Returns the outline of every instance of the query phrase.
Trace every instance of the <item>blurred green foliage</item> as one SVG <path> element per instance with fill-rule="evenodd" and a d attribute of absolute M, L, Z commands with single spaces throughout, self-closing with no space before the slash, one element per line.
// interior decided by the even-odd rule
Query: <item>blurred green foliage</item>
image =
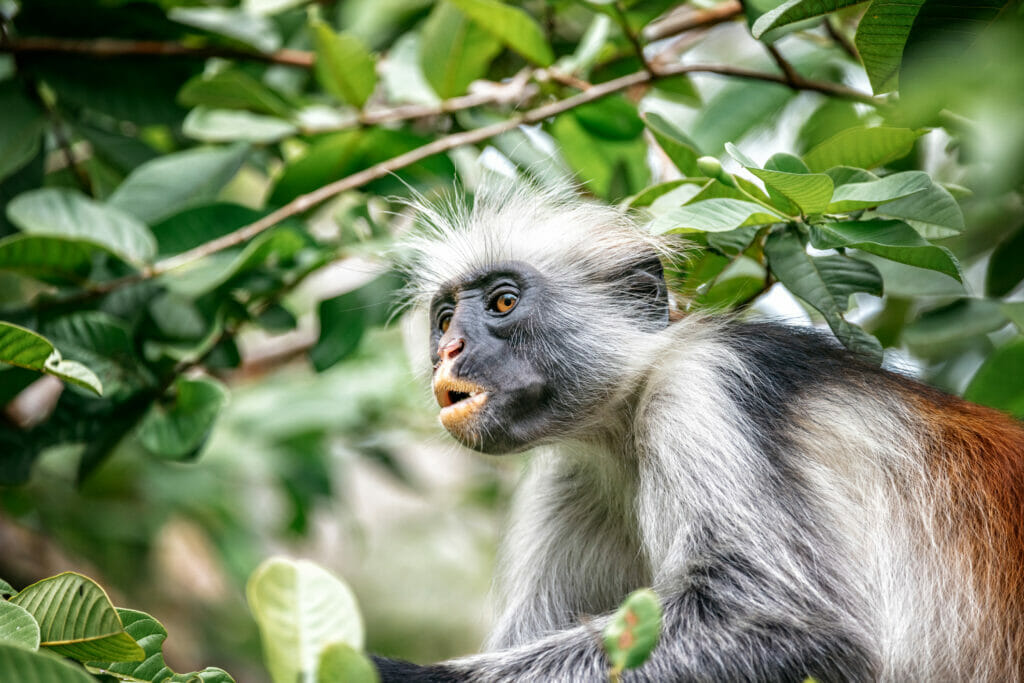
<path fill-rule="evenodd" d="M 1022 17 L 1020 2 L 778 0 L 669 2 L 665 0 L 358 0 L 309 2 L 305 0 L 4 0 L 0 2 L 0 456 L 0 531 L 23 543 L 0 560 L 0 575 L 21 586 L 59 570 L 66 557 L 93 569 L 113 591 L 140 599 L 171 628 L 186 624 L 197 634 L 182 657 L 192 669 L 215 660 L 243 680 L 259 680 L 256 629 L 243 608 L 242 583 L 263 557 L 280 546 L 325 554 L 317 525 L 336 517 L 359 538 L 369 523 L 356 509 L 366 470 L 380 474 L 393 495 L 446 504 L 470 531 L 458 553 L 429 547 L 448 526 L 436 516 L 400 538 L 456 578 L 437 583 L 472 604 L 488 578 L 469 579 L 493 550 L 493 518 L 508 493 L 504 475 L 471 465 L 452 482 L 440 482 L 418 467 L 419 446 L 435 436 L 425 391 L 410 373 L 393 313 L 398 280 L 385 256 L 411 219 L 402 201 L 415 192 L 431 197 L 457 183 L 471 195 L 485 172 L 512 173 L 539 183 L 574 181 L 589 195 L 633 209 L 657 231 L 684 232 L 694 248 L 669 272 L 684 308 L 796 317 L 827 325 L 842 342 L 953 392 L 1024 417 L 1024 163 Z M 382 560 L 368 571 L 350 556 L 343 563 L 364 603 L 370 649 L 427 660 L 473 648 L 475 630 L 462 614 L 445 615 L 390 574 L 410 566 L 378 548 L 370 531 L 353 554 Z M 182 554 L 219 581 L 183 601 L 168 574 Z M 517 115 L 554 108 L 534 126 L 516 127 Z"/>

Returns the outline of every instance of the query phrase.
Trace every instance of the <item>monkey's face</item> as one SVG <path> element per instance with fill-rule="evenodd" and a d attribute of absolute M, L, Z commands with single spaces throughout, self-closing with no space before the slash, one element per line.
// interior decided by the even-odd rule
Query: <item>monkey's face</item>
<path fill-rule="evenodd" d="M 572 287 L 562 279 L 551 278 L 525 263 L 515 262 L 493 265 L 447 283 L 434 295 L 430 308 L 434 394 L 441 409 L 439 417 L 446 429 L 462 443 L 481 452 L 496 454 L 516 452 L 582 428 L 620 387 L 621 365 L 616 355 L 621 349 L 608 343 L 614 329 L 662 328 L 668 319 L 660 266 L 654 258 L 656 273 L 644 272 L 642 282 L 651 283 L 642 297 L 657 302 L 648 306 L 634 286 L 636 277 L 617 274 L 613 297 L 597 293 L 601 288 Z M 622 310 L 610 310 L 609 302 L 619 302 Z M 599 319 L 614 318 L 614 326 Z"/>
<path fill-rule="evenodd" d="M 544 328 L 544 303 L 549 297 L 547 282 L 536 270 L 523 264 L 508 264 L 472 274 L 446 285 L 433 299 L 430 312 L 434 394 L 441 409 L 439 417 L 446 429 L 465 445 L 487 453 L 505 453 L 524 449 L 545 435 L 551 428 L 553 388 L 551 381 L 533 355 L 537 343 L 536 332 Z"/>

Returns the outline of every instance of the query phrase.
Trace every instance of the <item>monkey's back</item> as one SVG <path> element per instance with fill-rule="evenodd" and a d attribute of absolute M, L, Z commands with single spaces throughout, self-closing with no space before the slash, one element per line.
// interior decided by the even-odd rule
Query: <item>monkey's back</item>
<path fill-rule="evenodd" d="M 908 378 L 875 367 L 817 334 L 770 323 L 728 323 L 716 325 L 715 342 L 730 351 L 735 367 L 720 367 L 734 402 L 754 430 L 761 454 L 794 475 L 804 502 L 833 529 L 834 548 L 847 556 L 834 566 L 850 568 L 846 580 L 864 603 L 878 651 L 884 680 L 1024 680 L 1024 427 L 1004 414 L 953 397 Z"/>

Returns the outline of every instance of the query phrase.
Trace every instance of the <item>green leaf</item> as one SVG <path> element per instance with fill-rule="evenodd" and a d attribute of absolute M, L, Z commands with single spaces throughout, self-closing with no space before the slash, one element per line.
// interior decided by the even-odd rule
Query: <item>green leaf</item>
<path fill-rule="evenodd" d="M 320 322 L 320 333 L 316 344 L 310 351 L 310 357 L 315 369 L 320 373 L 356 351 L 365 331 L 370 326 L 386 323 L 395 292 L 401 283 L 397 277 L 389 273 L 378 277 L 363 286 L 339 296 L 321 301 L 318 307 L 318 318 Z"/>
<path fill-rule="evenodd" d="M 840 213 L 879 205 L 927 190 L 932 184 L 930 177 L 922 171 L 906 171 L 886 176 L 877 180 L 858 183 L 849 183 L 837 187 L 827 209 L 828 213 Z"/>
<path fill-rule="evenodd" d="M 1001 310 L 998 302 L 994 300 L 964 297 L 945 306 L 925 312 L 916 320 L 904 328 L 902 339 L 915 354 L 926 357 L 940 357 L 963 349 L 970 341 L 1006 326 L 1010 322 Z"/>
<path fill-rule="evenodd" d="M 81 669 L 55 656 L 48 656 L 43 652 L 34 652 L 17 645 L 0 642 L 0 680 L 21 683 L 96 683 L 96 679 Z"/>
<path fill-rule="evenodd" d="M 377 81 L 374 57 L 360 39 L 354 35 L 346 33 L 337 33 L 315 13 L 311 13 L 309 25 L 313 35 L 316 52 L 315 74 L 322 87 L 341 101 L 360 108 L 365 104 L 375 88 Z"/>
<path fill-rule="evenodd" d="M 839 255 L 815 257 L 810 256 L 795 230 L 790 227 L 785 230 L 770 233 L 764 248 L 771 270 L 779 281 L 796 296 L 821 313 L 837 337 L 846 347 L 877 360 L 882 358 L 882 348 L 878 341 L 859 327 L 848 322 L 842 316 L 849 306 L 849 296 L 856 292 L 865 292 L 878 295 L 882 293 L 882 278 L 876 269 L 867 263 Z"/>
<path fill-rule="evenodd" d="M 766 186 L 778 192 L 798 207 L 803 215 L 823 213 L 828 206 L 834 189 L 833 182 L 829 176 L 823 173 L 787 172 L 776 170 L 761 169 L 748 159 L 731 143 L 726 143 L 726 150 L 750 172 L 764 182 Z"/>
<path fill-rule="evenodd" d="M 957 262 L 949 250 L 930 244 L 906 223 L 895 220 L 871 220 L 820 224 L 811 227 L 811 241 L 813 246 L 819 249 L 829 249 L 841 247 L 852 247 L 899 262 L 944 273 L 960 281 L 961 277 Z"/>
<path fill-rule="evenodd" d="M 647 660 L 659 641 L 661 629 L 662 609 L 659 598 L 655 592 L 647 588 L 637 590 L 629 595 L 612 617 L 602 633 L 603 645 L 614 672 L 637 668 Z"/>
<path fill-rule="evenodd" d="M 821 172 L 836 166 L 850 166 L 865 169 L 880 167 L 906 156 L 911 150 L 920 133 L 906 128 L 880 127 L 859 127 L 845 130 L 817 145 L 803 156 L 805 163 L 813 172 Z"/>
<path fill-rule="evenodd" d="M 646 189 L 629 199 L 628 206 L 632 208 L 639 208 L 651 206 L 658 199 L 671 193 L 684 185 L 693 187 L 696 192 L 695 181 L 690 180 L 680 179 L 654 185 Z"/>
<path fill-rule="evenodd" d="M 7 600 L 18 592 L 18 591 L 14 589 L 12 585 L 8 582 L 6 580 L 0 579 L 0 599 Z"/>
<path fill-rule="evenodd" d="M 165 459 L 180 460 L 195 458 L 209 436 L 220 410 L 227 400 L 228 392 L 222 383 L 210 378 L 190 378 L 178 376 L 170 393 L 172 401 L 167 405 L 159 401 L 154 403 L 140 424 L 137 434 L 142 445 L 152 453 Z"/>
<path fill-rule="evenodd" d="M 685 176 L 690 177 L 697 175 L 697 168 L 696 161 L 700 154 L 696 144 L 684 133 L 666 119 L 654 112 L 649 112 L 644 115 L 645 122 L 658 144 L 680 172 Z"/>
<path fill-rule="evenodd" d="M 79 363 L 63 359 L 59 351 L 44 337 L 28 329 L 5 322 L 0 322 L 0 362 L 9 364 L 52 375 L 83 387 L 101 396 L 103 390 L 102 384 L 93 372 Z"/>
<path fill-rule="evenodd" d="M 794 96 L 794 92 L 785 86 L 769 83 L 747 81 L 740 83 L 736 82 L 727 84 L 698 112 L 697 117 L 688 130 L 690 136 L 704 153 L 719 155 L 727 141 L 735 141 L 769 123 Z"/>
<path fill-rule="evenodd" d="M 967 400 L 989 406 L 1009 413 L 1018 418 L 1024 418 L 1024 339 L 1018 339 L 994 351 L 979 368 L 966 390 L 964 396 Z"/>
<path fill-rule="evenodd" d="M 315 677 L 322 651 L 330 644 L 340 642 L 360 651 L 363 646 L 363 625 L 354 596 L 346 584 L 313 562 L 276 557 L 263 562 L 249 578 L 246 589 L 247 600 L 260 631 L 267 668 L 274 683 L 293 683 L 298 680 L 307 680 Z"/>
<path fill-rule="evenodd" d="M 573 114 L 581 125 L 589 132 L 598 137 L 611 140 L 631 140 L 642 134 L 644 127 L 644 123 L 637 113 L 637 109 L 635 105 L 629 102 L 622 96 L 618 95 L 605 98 L 573 109 Z"/>
<path fill-rule="evenodd" d="M 284 226 L 259 234 L 240 251 L 234 250 L 219 252 L 205 258 L 196 263 L 187 265 L 169 272 L 160 279 L 173 291 L 191 298 L 196 298 L 224 284 L 236 276 L 253 269 L 272 259 L 277 260 L 291 259 L 306 243 L 306 239 L 298 231 Z"/>
<path fill-rule="evenodd" d="M 197 148 L 162 156 L 140 166 L 130 174 L 109 199 L 109 204 L 132 214 L 144 222 L 152 224 L 189 207 L 209 202 L 215 198 L 220 191 L 236 174 L 249 154 L 249 147 L 242 142 L 226 147 Z"/>
<path fill-rule="evenodd" d="M 41 637 L 41 645 L 59 654 L 81 661 L 103 660 L 118 661 L 141 661 L 145 656 L 143 650 L 124 630 L 121 620 L 103 589 L 91 579 L 73 572 L 67 572 L 33 583 L 10 600 L 26 610 L 38 621 Z"/>
<path fill-rule="evenodd" d="M 857 109 L 858 105 L 852 102 L 838 99 L 826 99 L 801 125 L 797 134 L 797 146 L 802 153 L 823 141 L 844 130 L 861 126 L 861 119 Z"/>
<path fill-rule="evenodd" d="M 1024 279 L 1024 225 L 1021 225 L 1018 229 L 996 246 L 990 258 L 986 275 L 985 290 L 988 295 L 994 297 L 1003 297 L 1018 286 Z"/>
<path fill-rule="evenodd" d="M 1004 315 L 1016 325 L 1020 331 L 1024 332 L 1024 301 L 1015 301 L 1013 302 L 1005 302 L 1000 305 L 1000 309 Z"/>
<path fill-rule="evenodd" d="M 101 204 L 77 191 L 64 188 L 42 188 L 20 194 L 7 205 L 7 217 L 24 232 L 35 235 L 73 238 L 94 243 L 117 255 L 130 263 L 141 264 L 151 261 L 155 254 L 155 240 L 147 227 L 130 215 L 113 206 Z"/>
<path fill-rule="evenodd" d="M 316 683 L 375 683 L 380 680 L 378 673 L 372 662 L 363 654 L 344 643 L 331 643 L 323 649 L 318 666 Z"/>
<path fill-rule="evenodd" d="M 234 231 L 261 218 L 265 213 L 241 205 L 225 203 L 216 203 L 187 209 L 169 217 L 154 225 L 152 231 L 157 241 L 159 256 L 167 256 L 188 250 Z"/>
<path fill-rule="evenodd" d="M 89 241 L 40 235 L 17 234 L 0 240 L 0 270 L 15 272 L 52 284 L 63 285 L 80 285 L 86 281 L 99 254 L 119 258 L 105 247 Z"/>
<path fill-rule="evenodd" d="M 752 27 L 752 33 L 755 38 L 761 38 L 766 32 L 782 26 L 829 13 L 836 10 L 863 2 L 865 0 L 787 0 L 774 9 L 760 16 Z"/>
<path fill-rule="evenodd" d="M 549 124 L 548 130 L 555 138 L 562 154 L 576 175 L 585 183 L 591 192 L 609 201 L 616 201 L 640 190 L 648 184 L 649 170 L 647 163 L 647 145 L 642 136 L 629 140 L 614 140 L 595 136 L 583 126 L 577 118 L 570 113 L 558 117 Z"/>
<path fill-rule="evenodd" d="M 468 18 L 447 0 L 443 0 L 436 5 L 423 26 L 420 44 L 421 65 L 424 75 L 437 94 L 444 99 L 465 93 L 470 82 L 484 76 L 491 62 L 501 50 L 501 42 L 489 32 Z"/>
<path fill-rule="evenodd" d="M 924 190 L 885 204 L 877 208 L 877 213 L 890 217 L 903 219 L 927 239 L 939 239 L 956 235 L 965 229 L 964 216 L 955 198 L 942 186 L 933 182 Z"/>
<path fill-rule="evenodd" d="M 744 226 L 769 224 L 786 220 L 784 216 L 771 213 L 764 207 L 753 202 L 734 199 L 722 198 L 720 199 L 708 199 L 674 209 L 656 219 L 650 229 L 655 234 L 660 234 L 675 230 L 696 230 L 708 232 L 722 232 Z"/>
<path fill-rule="evenodd" d="M 4 122 L 0 129 L 0 181 L 27 164 L 38 152 L 46 122 L 44 114 L 39 107 L 22 93 L 22 85 L 16 80 L 0 83 L 0 109 L 3 113 Z"/>
<path fill-rule="evenodd" d="M 167 630 L 155 619 L 146 613 L 133 610 L 118 608 L 117 612 L 127 633 L 140 645 L 144 652 L 145 658 L 138 662 L 88 662 L 85 667 L 92 673 L 111 675 L 119 680 L 167 683 L 234 683 L 234 679 L 222 669 L 211 667 L 196 672 L 181 674 L 173 672 L 164 661 L 162 646 L 167 637 Z"/>
<path fill-rule="evenodd" d="M 183 133 L 189 137 L 205 142 L 214 143 L 243 141 L 258 144 L 268 144 L 296 134 L 298 130 L 297 126 L 279 118 L 240 111 L 208 109 L 200 107 L 190 111 L 183 124 Z"/>
<path fill-rule="evenodd" d="M 476 23 L 491 33 L 504 44 L 534 64 L 540 66 L 550 66 L 554 60 L 554 55 L 541 28 L 531 16 L 522 9 L 494 0 L 449 0 Z"/>
<path fill-rule="evenodd" d="M 860 55 L 875 94 L 895 89 L 906 40 L 916 17 L 925 0 L 873 0 L 859 23 L 855 39 L 855 44 Z"/>
<path fill-rule="evenodd" d="M 286 101 L 262 83 L 239 69 L 224 69 L 211 74 L 203 73 L 189 80 L 182 88 L 177 98 L 181 104 L 192 107 L 200 106 L 216 109 L 240 109 L 285 118 L 291 117 L 292 109 Z"/>
<path fill-rule="evenodd" d="M 36 621 L 28 611 L 16 604 L 5 600 L 0 600 L 0 645 L 10 644 L 15 645 L 31 650 L 38 650 L 40 643 L 40 629 Z"/>
<path fill-rule="evenodd" d="M 269 18 L 249 13 L 239 8 L 205 7 L 172 7 L 167 16 L 174 21 L 228 37 L 251 46 L 263 52 L 272 52 L 280 47 L 280 38 L 273 23 Z"/>

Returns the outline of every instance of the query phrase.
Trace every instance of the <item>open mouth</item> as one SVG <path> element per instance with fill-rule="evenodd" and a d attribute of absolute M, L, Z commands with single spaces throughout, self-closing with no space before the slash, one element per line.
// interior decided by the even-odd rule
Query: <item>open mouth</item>
<path fill-rule="evenodd" d="M 487 402 L 489 395 L 483 388 L 470 382 L 448 376 L 435 377 L 433 387 L 436 400 L 441 407 L 440 419 L 445 428 L 452 429 L 480 411 Z"/>

